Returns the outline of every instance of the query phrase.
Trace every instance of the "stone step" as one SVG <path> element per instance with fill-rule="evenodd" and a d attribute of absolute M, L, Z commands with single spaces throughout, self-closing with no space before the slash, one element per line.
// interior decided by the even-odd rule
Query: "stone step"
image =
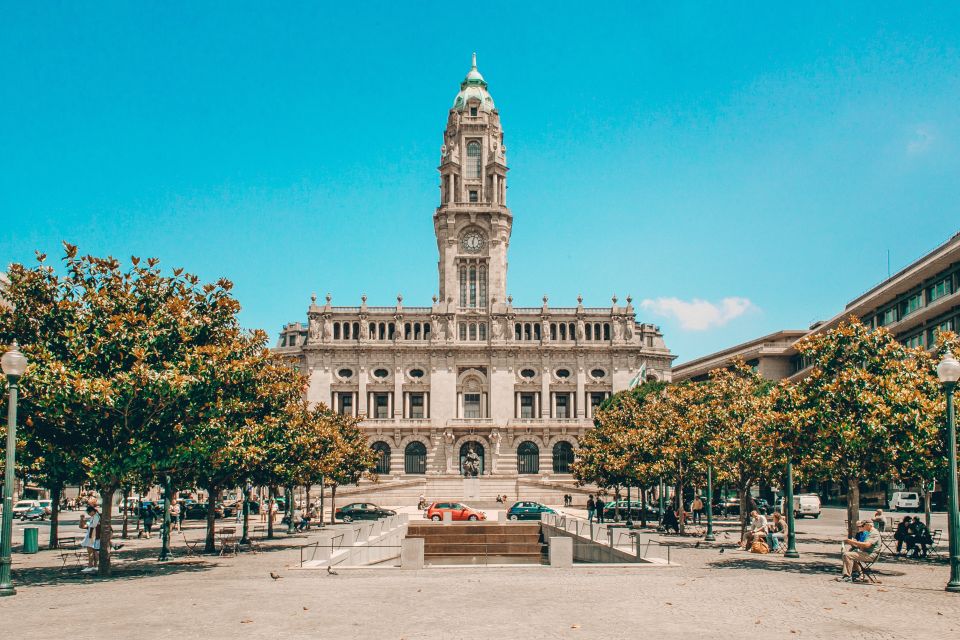
<path fill-rule="evenodd" d="M 542 547 L 538 541 L 533 543 L 499 544 L 462 543 L 450 544 L 433 544 L 425 545 L 424 555 L 490 555 L 523 554 L 539 555 L 542 551 Z"/>
<path fill-rule="evenodd" d="M 409 523 L 407 537 L 425 537 L 433 535 L 465 535 L 502 534 L 517 535 L 522 534 L 539 535 L 540 529 L 539 523 L 530 524 L 526 523 L 470 523 L 457 522 L 449 524 L 433 523 Z"/>
<path fill-rule="evenodd" d="M 462 535 L 457 534 L 441 535 L 420 535 L 408 533 L 407 538 L 423 538 L 427 546 L 434 544 L 467 544 L 476 543 L 491 544 L 514 543 L 539 543 L 540 537 L 538 533 L 530 534 L 484 534 Z"/>

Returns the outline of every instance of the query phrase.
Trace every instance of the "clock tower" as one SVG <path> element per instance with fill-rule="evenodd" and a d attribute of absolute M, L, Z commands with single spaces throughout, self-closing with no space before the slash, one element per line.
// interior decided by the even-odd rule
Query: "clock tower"
<path fill-rule="evenodd" d="M 512 215 L 506 204 L 506 152 L 499 114 L 487 89 L 487 84 L 477 68 L 475 53 L 472 65 L 449 112 L 441 150 L 440 171 L 440 204 L 433 216 L 439 254 L 439 289 L 441 303 L 448 304 L 460 314 L 484 315 L 506 305 L 507 252 L 512 228 Z"/>

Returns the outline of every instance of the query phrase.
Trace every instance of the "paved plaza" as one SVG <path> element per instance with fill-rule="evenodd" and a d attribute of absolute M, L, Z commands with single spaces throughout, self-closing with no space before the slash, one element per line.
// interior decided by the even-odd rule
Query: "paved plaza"
<path fill-rule="evenodd" d="M 948 570 L 946 562 L 885 559 L 880 566 L 881 585 L 840 584 L 833 580 L 839 573 L 839 539 L 843 537 L 844 510 L 826 509 L 821 520 L 801 520 L 798 525 L 801 559 L 753 555 L 734 549 L 733 522 L 720 525 L 717 545 L 707 547 L 693 537 L 665 536 L 675 567 L 578 565 L 572 569 L 465 567 L 405 571 L 390 568 L 340 569 L 336 572 L 298 570 L 301 547 L 319 538 L 315 531 L 291 536 L 280 534 L 259 553 L 222 558 L 186 556 L 181 536 L 174 534 L 176 560 L 161 564 L 155 561 L 159 540 L 128 540 L 117 556 L 116 577 L 106 581 L 81 575 L 76 568 L 61 571 L 57 551 L 42 551 L 36 555 L 13 554 L 17 596 L 0 600 L 0 619 L 8 637 L 29 638 L 55 633 L 72 639 L 113 637 L 244 638 L 579 638 L 696 637 L 753 638 L 762 636 L 822 638 L 952 638 L 960 634 L 960 597 L 943 592 Z M 187 538 L 193 542 L 202 536 L 202 522 L 189 522 Z M 75 527 L 76 515 L 65 514 L 65 532 Z M 945 528 L 944 515 L 935 513 L 933 527 Z"/>

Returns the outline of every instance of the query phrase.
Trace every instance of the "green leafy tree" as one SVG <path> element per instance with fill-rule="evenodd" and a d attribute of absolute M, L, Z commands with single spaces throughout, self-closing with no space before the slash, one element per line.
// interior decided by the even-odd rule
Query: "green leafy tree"
<path fill-rule="evenodd" d="M 806 337 L 796 345 L 800 353 L 812 361 L 811 373 L 797 384 L 796 420 L 801 437 L 808 444 L 802 464 L 823 476 L 846 484 L 848 532 L 852 538 L 859 515 L 860 482 L 903 478 L 903 469 L 910 469 L 918 456 L 936 455 L 929 447 L 937 438 L 943 412 L 942 396 L 928 358 L 922 357 L 919 351 L 907 349 L 883 328 L 871 330 L 854 318 L 832 330 Z"/>

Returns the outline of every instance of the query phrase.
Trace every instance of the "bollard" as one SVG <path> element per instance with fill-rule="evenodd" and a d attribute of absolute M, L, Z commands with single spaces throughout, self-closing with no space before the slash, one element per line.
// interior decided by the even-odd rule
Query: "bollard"
<path fill-rule="evenodd" d="M 423 569 L 424 565 L 424 546 L 425 540 L 422 538 L 404 538 L 401 543 L 401 569 Z"/>
<path fill-rule="evenodd" d="M 452 522 L 452 512 L 450 511 L 444 511 L 443 514 L 443 524 L 446 525 L 450 525 Z"/>
<path fill-rule="evenodd" d="M 573 538 L 562 536 L 549 537 L 549 563 L 551 567 L 564 568 L 568 568 L 572 567 L 573 561 Z"/>
<path fill-rule="evenodd" d="M 25 554 L 34 554 L 38 552 L 39 529 L 36 527 L 26 527 L 24 530 L 24 540 L 22 552 Z"/>
<path fill-rule="evenodd" d="M 497 515 L 498 523 L 506 523 L 507 521 L 507 515 L 506 511 L 498 511 L 498 517 Z"/>

